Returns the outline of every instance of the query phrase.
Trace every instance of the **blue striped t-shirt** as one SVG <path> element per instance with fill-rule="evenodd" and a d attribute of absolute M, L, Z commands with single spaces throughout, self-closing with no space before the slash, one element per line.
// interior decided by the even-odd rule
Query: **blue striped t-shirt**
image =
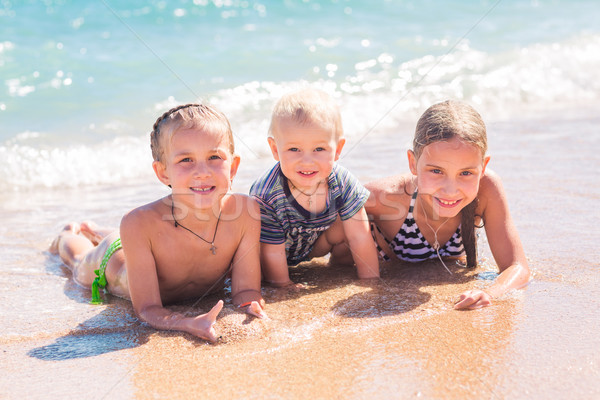
<path fill-rule="evenodd" d="M 333 224 L 338 214 L 342 220 L 347 220 L 360 211 L 369 196 L 369 191 L 345 168 L 335 164 L 328 178 L 328 196 L 325 210 L 318 214 L 311 213 L 298 204 L 290 192 L 286 178 L 283 174 L 278 162 L 272 169 L 255 181 L 250 190 L 250 194 L 259 200 L 261 212 L 261 235 L 260 239 L 261 243 L 276 244 L 285 243 L 288 265 L 294 265 L 306 259 L 319 235 Z"/>

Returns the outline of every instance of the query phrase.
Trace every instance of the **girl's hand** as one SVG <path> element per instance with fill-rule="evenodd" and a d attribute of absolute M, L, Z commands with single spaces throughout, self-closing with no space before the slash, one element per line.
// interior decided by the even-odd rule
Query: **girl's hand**
<path fill-rule="evenodd" d="M 487 293 L 481 290 L 477 289 L 472 289 L 474 290 L 469 290 L 461 294 L 458 301 L 455 303 L 454 308 L 457 309 L 475 309 L 482 308 L 488 306 L 492 304 L 492 297 Z"/>

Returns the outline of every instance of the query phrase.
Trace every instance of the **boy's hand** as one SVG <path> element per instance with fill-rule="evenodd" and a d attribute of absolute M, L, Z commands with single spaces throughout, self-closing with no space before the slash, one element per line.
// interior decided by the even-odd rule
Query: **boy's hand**
<path fill-rule="evenodd" d="M 454 308 L 457 309 L 475 309 L 482 308 L 488 306 L 492 304 L 492 297 L 487 293 L 483 291 L 478 289 L 469 290 L 461 294 L 458 301 L 455 303 Z"/>
<path fill-rule="evenodd" d="M 267 315 L 261 306 L 258 301 L 252 301 L 250 305 L 247 306 L 246 313 L 247 313 L 256 317 L 261 318 L 267 318 Z"/>
<path fill-rule="evenodd" d="M 216 333 L 214 326 L 217 317 L 223 307 L 223 301 L 219 299 L 219 301 L 208 313 L 197 316 L 191 319 L 191 320 L 188 332 L 196 336 L 211 342 L 214 343 L 217 339 Z"/>

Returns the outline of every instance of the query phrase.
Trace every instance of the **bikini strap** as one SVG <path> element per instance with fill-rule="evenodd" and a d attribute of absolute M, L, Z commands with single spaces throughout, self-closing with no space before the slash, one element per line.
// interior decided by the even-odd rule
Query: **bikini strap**
<path fill-rule="evenodd" d="M 413 216 L 414 207 L 416 202 L 417 194 L 417 188 L 415 188 L 415 190 L 412 196 L 409 208 L 406 219 L 412 218 Z"/>
<path fill-rule="evenodd" d="M 390 245 L 391 243 L 385 236 L 381 231 L 378 226 L 376 226 L 374 222 L 370 223 L 371 234 L 375 244 L 379 257 L 385 261 L 390 261 L 390 259 L 385 252 L 379 245 L 377 241 L 375 232 L 373 231 L 377 230 L 384 240 L 385 241 Z"/>

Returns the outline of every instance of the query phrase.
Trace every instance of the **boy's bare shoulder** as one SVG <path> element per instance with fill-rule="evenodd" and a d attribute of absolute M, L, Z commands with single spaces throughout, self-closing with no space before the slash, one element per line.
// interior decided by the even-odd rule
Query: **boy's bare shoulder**
<path fill-rule="evenodd" d="M 257 201 L 254 197 L 240 193 L 230 193 L 224 198 L 222 214 L 224 216 L 235 216 L 243 218 L 250 217 L 255 218 L 257 215 L 260 221 L 260 209 Z"/>
<path fill-rule="evenodd" d="M 138 207 L 126 213 L 121 220 L 121 228 L 126 227 L 133 227 L 131 228 L 153 225 L 158 221 L 164 221 L 164 217 L 170 212 L 166 205 L 165 198 L 160 199 L 155 201 Z"/>

